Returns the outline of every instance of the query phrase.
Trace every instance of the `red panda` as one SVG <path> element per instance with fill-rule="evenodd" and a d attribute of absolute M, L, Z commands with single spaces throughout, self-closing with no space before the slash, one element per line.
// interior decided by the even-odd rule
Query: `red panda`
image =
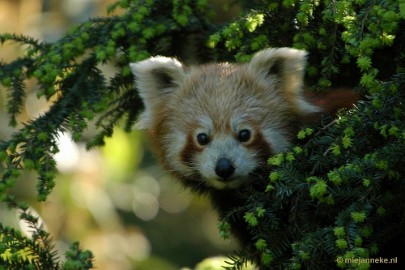
<path fill-rule="evenodd" d="M 306 97 L 303 80 L 306 61 L 306 52 L 290 48 L 279 48 L 261 50 L 253 56 L 250 62 L 243 64 L 220 63 L 186 67 L 176 59 L 158 56 L 130 65 L 131 69 L 135 76 L 137 88 L 146 108 L 139 118 L 138 128 L 147 129 L 153 150 L 166 171 L 181 181 L 186 186 L 199 193 L 209 194 L 214 205 L 222 216 L 231 209 L 243 204 L 243 187 L 255 181 L 268 172 L 267 160 L 272 155 L 288 150 L 293 142 L 301 122 L 325 110 L 324 105 L 317 106 Z M 244 232 L 236 232 L 243 243 L 248 239 Z M 235 230 L 245 230 L 243 225 L 234 223 Z"/>

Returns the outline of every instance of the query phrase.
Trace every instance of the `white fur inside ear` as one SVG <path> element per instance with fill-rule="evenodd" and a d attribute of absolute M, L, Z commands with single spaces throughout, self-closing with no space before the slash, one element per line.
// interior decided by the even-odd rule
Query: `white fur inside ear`
<path fill-rule="evenodd" d="M 320 111 L 321 109 L 311 104 L 304 98 L 303 91 L 303 81 L 305 69 L 307 52 L 291 48 L 271 48 L 269 49 L 265 49 L 255 54 L 248 65 L 248 71 L 254 76 L 258 77 L 259 80 L 264 81 L 268 80 L 271 75 L 278 77 L 281 83 L 282 89 L 284 96 L 291 106 L 293 110 L 300 114 L 307 114 Z"/>
<path fill-rule="evenodd" d="M 167 101 L 167 95 L 176 90 L 181 84 L 185 76 L 183 65 L 178 60 L 171 58 L 158 56 L 156 57 L 152 57 L 137 63 L 131 63 L 130 67 L 134 75 L 137 88 L 139 95 L 142 99 L 144 104 L 145 110 L 139 117 L 136 127 L 139 129 L 144 129 L 149 128 L 153 120 L 153 110 L 163 102 Z"/>
<path fill-rule="evenodd" d="M 252 72 L 256 72 L 263 76 L 267 76 L 271 75 L 271 70 L 275 65 L 279 65 L 278 70 L 280 74 L 290 73 L 290 74 L 294 73 L 302 78 L 306 62 L 306 57 L 307 53 L 304 51 L 291 48 L 270 48 L 259 51 L 255 54 L 251 60 L 249 64 L 249 70 Z"/>
<path fill-rule="evenodd" d="M 155 69 L 160 68 L 177 70 L 182 69 L 182 64 L 177 60 L 173 58 L 165 57 L 161 56 L 157 56 L 155 57 L 151 57 L 145 60 L 135 63 L 130 63 L 130 66 L 132 70 L 135 75 L 147 73 Z"/>
<path fill-rule="evenodd" d="M 173 85 L 181 83 L 185 75 L 184 71 L 183 66 L 177 59 L 172 58 L 157 56 L 135 63 L 131 63 L 130 67 L 136 79 L 136 84 L 140 93 L 142 98 L 157 94 L 161 94 L 162 90 L 164 92 Z"/>

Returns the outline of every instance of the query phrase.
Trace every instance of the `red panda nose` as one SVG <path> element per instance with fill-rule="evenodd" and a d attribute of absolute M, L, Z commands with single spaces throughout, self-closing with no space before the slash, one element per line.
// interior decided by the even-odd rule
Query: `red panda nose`
<path fill-rule="evenodd" d="M 216 174 L 224 180 L 226 180 L 234 173 L 235 169 L 232 164 L 230 160 L 226 158 L 222 158 L 217 161 L 217 163 L 215 169 Z"/>

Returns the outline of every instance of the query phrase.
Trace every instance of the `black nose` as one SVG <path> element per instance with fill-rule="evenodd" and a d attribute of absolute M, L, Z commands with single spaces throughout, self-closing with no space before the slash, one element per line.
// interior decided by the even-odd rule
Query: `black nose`
<path fill-rule="evenodd" d="M 234 173 L 235 169 L 232 164 L 230 160 L 226 158 L 222 158 L 217 161 L 217 162 L 215 170 L 216 174 L 224 180 L 228 179 Z"/>

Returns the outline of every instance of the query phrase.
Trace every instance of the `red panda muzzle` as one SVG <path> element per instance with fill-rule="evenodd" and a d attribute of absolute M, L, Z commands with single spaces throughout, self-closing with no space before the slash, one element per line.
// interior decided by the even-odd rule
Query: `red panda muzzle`
<path fill-rule="evenodd" d="M 235 171 L 235 169 L 231 161 L 227 158 L 221 158 L 217 161 L 216 165 L 215 172 L 220 178 L 219 180 L 226 181 L 232 176 Z"/>

